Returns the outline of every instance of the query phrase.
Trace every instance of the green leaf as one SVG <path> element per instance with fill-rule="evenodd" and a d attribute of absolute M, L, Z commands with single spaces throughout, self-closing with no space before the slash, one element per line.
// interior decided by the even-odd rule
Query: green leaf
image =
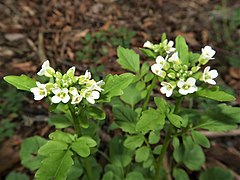
<path fill-rule="evenodd" d="M 173 171 L 173 176 L 175 180 L 189 180 L 188 174 L 182 169 L 178 168 L 174 168 Z"/>
<path fill-rule="evenodd" d="M 197 90 L 196 94 L 201 97 L 207 98 L 218 101 L 223 102 L 234 101 L 236 98 L 233 96 L 223 91 L 214 90 L 216 91 L 209 89 L 203 89 L 198 91 Z"/>
<path fill-rule="evenodd" d="M 153 109 L 151 109 L 143 111 L 142 115 L 137 123 L 136 128 L 139 132 L 140 131 L 145 134 L 149 131 L 152 130 L 157 130 L 162 129 L 165 123 L 165 115 L 158 111 Z"/>
<path fill-rule="evenodd" d="M 118 59 L 117 61 L 121 66 L 123 68 L 131 71 L 137 73 L 139 73 L 140 68 L 140 64 L 139 55 L 137 54 L 132 50 L 119 46 L 117 50 Z"/>
<path fill-rule="evenodd" d="M 71 156 L 73 155 L 71 151 L 69 150 L 65 151 L 59 151 L 51 154 L 46 158 L 42 161 L 40 168 L 35 175 L 36 179 L 44 180 L 51 179 L 64 180 L 66 179 L 69 168 L 73 165 L 73 161 Z"/>
<path fill-rule="evenodd" d="M 29 180 L 29 177 L 24 173 L 16 172 L 13 172 L 9 173 L 5 179 L 6 180 Z"/>
<path fill-rule="evenodd" d="M 143 135 L 139 134 L 141 135 L 136 135 L 128 136 L 126 140 L 124 142 L 124 146 L 130 149 L 134 149 L 141 146 L 143 144 L 144 140 L 144 139 Z"/>
<path fill-rule="evenodd" d="M 232 123 L 233 122 L 240 123 L 240 107 L 234 107 L 224 104 L 219 104 L 217 107 L 220 109 L 221 113 L 220 112 L 222 118 L 224 116 L 225 119 L 228 119 L 228 122 L 230 118 Z"/>
<path fill-rule="evenodd" d="M 206 136 L 205 136 L 199 132 L 195 131 L 192 131 L 192 136 L 194 141 L 200 145 L 204 147 L 209 148 L 210 146 L 209 140 L 208 140 Z"/>
<path fill-rule="evenodd" d="M 120 127 L 124 132 L 133 133 L 137 132 L 136 131 L 135 127 L 136 122 L 135 122 L 137 118 L 137 113 L 130 108 L 126 106 L 122 106 L 118 105 L 119 106 L 113 106 L 113 113 L 116 119 L 115 121 Z"/>
<path fill-rule="evenodd" d="M 179 58 L 180 58 L 184 65 L 185 63 L 186 65 L 189 64 L 189 58 L 188 45 L 186 43 L 185 39 L 181 36 L 177 36 L 175 41 L 176 43 L 176 49 L 178 53 Z"/>
<path fill-rule="evenodd" d="M 49 137 L 49 138 L 53 140 L 60 141 L 67 143 L 72 143 L 75 139 L 75 138 L 72 134 L 64 132 L 57 130 L 56 131 L 50 134 Z"/>
<path fill-rule="evenodd" d="M 91 106 L 87 108 L 87 112 L 89 116 L 90 115 L 94 120 L 104 120 L 105 118 L 105 112 L 103 110 L 99 108 L 94 106 Z"/>
<path fill-rule="evenodd" d="M 190 136 L 183 138 L 184 148 L 184 155 L 183 162 L 189 169 L 193 171 L 194 170 L 199 170 L 205 161 L 205 157 L 202 149 L 198 144 L 194 144 Z"/>
<path fill-rule="evenodd" d="M 32 79 L 25 75 L 20 75 L 22 76 L 5 76 L 3 79 L 10 84 L 14 86 L 18 89 L 21 90 L 30 91 L 30 89 L 37 86 L 36 83 L 36 81 Z"/>
<path fill-rule="evenodd" d="M 110 142 L 109 145 L 109 156 L 112 163 L 113 164 L 117 166 L 122 168 L 127 166 L 131 163 L 132 159 L 132 151 L 127 148 L 123 146 L 123 139 L 118 137 L 114 137 Z"/>
<path fill-rule="evenodd" d="M 110 100 L 112 96 L 118 96 L 123 94 L 123 89 L 124 89 L 133 81 L 134 75 L 130 73 L 123 73 L 125 74 L 117 75 L 108 75 L 104 81 L 105 81 L 105 85 L 103 87 L 104 90 L 102 94 L 107 96 Z"/>
<path fill-rule="evenodd" d="M 80 162 L 79 163 L 79 159 L 78 158 L 80 157 L 75 156 L 74 161 L 74 165 L 70 167 L 69 171 L 68 169 L 67 180 L 76 180 L 80 179 L 80 178 L 83 174 L 83 170 L 84 170 Z"/>
<path fill-rule="evenodd" d="M 52 115 L 49 120 L 49 123 L 52 124 L 57 128 L 59 128 L 59 129 L 68 127 L 72 125 L 72 123 L 67 117 L 62 114 L 54 114 L 56 115 Z"/>
<path fill-rule="evenodd" d="M 141 67 L 140 73 L 141 77 L 142 77 L 148 73 L 149 69 L 149 63 L 148 62 L 144 62 Z"/>
<path fill-rule="evenodd" d="M 126 88 L 125 88 L 123 92 L 124 92 L 122 96 L 120 97 L 122 101 L 123 101 L 128 104 L 132 106 L 130 107 L 133 107 L 144 98 L 141 95 L 142 91 L 140 91 L 136 88 L 136 84 L 131 84 Z"/>
<path fill-rule="evenodd" d="M 212 167 L 214 168 L 210 168 L 201 173 L 200 176 L 199 180 L 233 180 L 233 178 L 231 172 L 225 169 L 218 167 Z"/>
<path fill-rule="evenodd" d="M 155 144 L 159 142 L 160 138 L 160 131 L 151 131 L 149 134 L 149 143 L 151 144 Z"/>
<path fill-rule="evenodd" d="M 21 164 L 25 167 L 33 171 L 39 168 L 41 160 L 44 158 L 40 156 L 36 156 L 37 153 L 40 147 L 44 145 L 47 141 L 43 138 L 38 136 L 34 136 L 29 138 L 24 139 L 21 145 L 20 156 L 21 160 Z"/>
<path fill-rule="evenodd" d="M 87 146 L 91 147 L 95 147 L 97 144 L 95 140 L 89 136 L 83 136 L 79 138 L 78 137 L 77 141 L 87 145 Z"/>
<path fill-rule="evenodd" d="M 102 180 L 114 180 L 114 175 L 112 171 L 107 171 L 109 172 L 106 172 L 103 176 Z"/>
<path fill-rule="evenodd" d="M 72 147 L 72 148 L 79 156 L 84 157 L 88 157 L 90 154 L 90 149 L 88 145 L 81 142 L 81 141 L 77 141 L 73 143 L 71 147 Z"/>
<path fill-rule="evenodd" d="M 141 173 L 136 171 L 135 171 L 128 173 L 126 177 L 126 180 L 145 180 L 145 179 Z"/>
<path fill-rule="evenodd" d="M 142 48 L 140 48 L 141 52 L 147 56 L 154 59 L 158 56 L 152 51 L 153 50 Z"/>
<path fill-rule="evenodd" d="M 140 148 L 136 150 L 136 154 L 135 158 L 136 162 L 142 162 L 147 160 L 150 153 L 150 149 L 146 146 L 144 146 L 140 147 Z"/>
<path fill-rule="evenodd" d="M 158 110 L 162 112 L 163 113 L 167 112 L 168 108 L 166 101 L 162 98 L 158 97 L 154 97 L 154 101 L 158 108 Z"/>
<path fill-rule="evenodd" d="M 167 117 L 171 123 L 172 124 L 176 127 L 179 128 L 181 127 L 181 122 L 183 121 L 181 117 L 175 114 L 167 114 Z"/>
<path fill-rule="evenodd" d="M 60 150 L 61 151 L 66 150 L 68 148 L 68 144 L 64 143 L 66 142 L 58 141 L 49 141 L 41 147 L 38 152 L 39 155 L 43 156 L 47 156 L 51 153 L 53 153 Z"/>

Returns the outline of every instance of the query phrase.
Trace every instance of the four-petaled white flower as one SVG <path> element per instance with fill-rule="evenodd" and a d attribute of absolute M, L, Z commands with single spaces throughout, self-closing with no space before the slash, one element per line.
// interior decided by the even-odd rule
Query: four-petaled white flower
<path fill-rule="evenodd" d="M 156 61 L 156 63 L 162 66 L 162 67 L 167 63 L 166 59 L 169 57 L 167 55 L 165 59 L 161 56 L 157 56 Z"/>
<path fill-rule="evenodd" d="M 174 42 L 170 40 L 168 43 L 168 40 L 164 40 L 163 45 L 164 43 L 164 50 L 168 53 L 174 52 L 175 50 L 175 48 L 173 48 Z"/>
<path fill-rule="evenodd" d="M 29 90 L 34 94 L 34 100 L 40 100 L 47 96 L 47 92 L 46 85 L 44 84 L 39 83 L 41 82 L 36 82 L 37 87 L 34 87 Z"/>
<path fill-rule="evenodd" d="M 52 91 L 54 94 L 54 95 L 51 99 L 52 102 L 55 103 L 61 103 L 59 102 L 67 103 L 70 99 L 70 97 L 68 93 L 68 89 L 66 88 L 60 89 L 62 88 L 53 88 Z"/>
<path fill-rule="evenodd" d="M 166 94 L 166 97 L 170 97 L 172 95 L 174 88 L 175 87 L 171 84 L 167 82 L 163 82 L 161 83 L 162 87 L 161 86 L 160 91 L 164 94 Z"/>
<path fill-rule="evenodd" d="M 48 77 L 52 77 L 54 75 L 55 71 L 51 66 L 50 68 L 50 64 L 48 60 L 46 60 L 42 65 L 41 69 L 37 74 L 40 76 L 46 75 L 44 76 Z"/>
<path fill-rule="evenodd" d="M 163 78 L 166 76 L 166 73 L 163 69 L 162 71 L 163 66 L 159 64 L 155 63 L 157 64 L 153 64 L 151 67 L 151 71 L 155 74 Z"/>
<path fill-rule="evenodd" d="M 208 83 L 212 85 L 216 85 L 216 81 L 214 80 L 212 80 L 218 76 L 218 74 L 217 70 L 210 70 L 210 66 L 207 66 L 204 70 L 202 77 L 202 79 L 203 81 Z"/>
<path fill-rule="evenodd" d="M 201 57 L 207 60 L 215 59 L 212 57 L 215 55 L 216 51 L 211 48 L 213 47 L 208 46 L 204 46 L 206 47 L 202 48 L 202 52 Z"/>
<path fill-rule="evenodd" d="M 99 99 L 100 97 L 100 93 L 97 91 L 93 91 L 86 89 L 88 90 L 85 90 L 83 94 L 85 95 L 83 95 L 90 104 L 95 104 L 95 100 Z"/>
<path fill-rule="evenodd" d="M 147 41 L 146 41 L 143 46 L 143 47 L 151 49 L 153 46 L 153 44 L 151 42 Z"/>
<path fill-rule="evenodd" d="M 186 95 L 190 93 L 195 93 L 193 92 L 197 91 L 197 88 L 195 84 L 196 83 L 196 79 L 195 79 L 192 77 L 188 78 L 185 82 L 184 80 L 179 80 L 177 84 L 177 85 L 179 88 L 179 93 L 183 95 Z"/>
<path fill-rule="evenodd" d="M 81 95 L 75 95 L 77 96 L 73 96 L 72 99 L 71 104 L 77 104 L 81 102 L 83 98 Z"/>

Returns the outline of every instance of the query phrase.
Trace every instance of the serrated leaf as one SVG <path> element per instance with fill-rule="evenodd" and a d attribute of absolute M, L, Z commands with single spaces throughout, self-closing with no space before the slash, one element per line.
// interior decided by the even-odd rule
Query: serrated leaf
<path fill-rule="evenodd" d="M 204 147 L 209 148 L 210 146 L 209 140 L 208 140 L 206 136 L 205 136 L 199 132 L 195 131 L 192 131 L 192 136 L 194 141 L 200 145 Z"/>
<path fill-rule="evenodd" d="M 61 151 L 66 150 L 68 148 L 68 144 L 64 143 L 66 142 L 58 141 L 49 141 L 39 149 L 38 154 L 44 156 L 48 156 L 49 154 L 60 150 Z"/>
<path fill-rule="evenodd" d="M 177 36 L 175 41 L 176 43 L 176 49 L 178 53 L 179 58 L 180 58 L 183 63 L 184 64 L 188 64 L 189 62 L 189 58 L 188 45 L 186 43 L 185 39 L 181 36 Z"/>
<path fill-rule="evenodd" d="M 10 84 L 14 86 L 18 89 L 21 90 L 30 91 L 30 89 L 37 86 L 36 83 L 36 81 L 32 79 L 25 75 L 20 75 L 22 76 L 5 76 L 3 79 Z"/>
<path fill-rule="evenodd" d="M 147 146 L 144 146 L 140 147 L 140 148 L 136 150 L 136 154 L 135 158 L 136 162 L 142 162 L 147 160 L 150 152 L 150 150 Z"/>
<path fill-rule="evenodd" d="M 236 98 L 233 96 L 223 91 L 217 91 L 219 90 L 214 91 L 210 89 L 203 89 L 198 91 L 197 90 L 196 94 L 201 97 L 207 98 L 218 101 L 223 102 L 234 101 Z"/>
<path fill-rule="evenodd" d="M 110 100 L 112 96 L 118 96 L 123 94 L 123 89 L 125 89 L 133 80 L 134 75 L 130 73 L 123 73 L 125 74 L 117 75 L 108 75 L 104 81 L 105 81 L 105 85 L 103 87 L 104 90 L 102 94 L 107 96 Z"/>
<path fill-rule="evenodd" d="M 143 144 L 144 140 L 144 139 L 143 135 L 139 134 L 141 135 L 136 135 L 128 136 L 126 140 L 124 142 L 124 146 L 130 149 L 134 149 L 141 146 Z"/>
<path fill-rule="evenodd" d="M 46 158 L 42 161 L 40 168 L 36 173 L 35 178 L 41 180 L 54 179 L 61 180 L 65 180 L 67 176 L 67 173 L 69 169 L 73 164 L 73 161 L 71 156 L 73 155 L 71 151 L 69 150 L 65 151 L 59 151 L 51 154 Z"/>
<path fill-rule="evenodd" d="M 140 68 L 140 64 L 139 55 L 137 54 L 132 50 L 119 46 L 117 50 L 118 59 L 117 61 L 121 66 L 123 68 L 131 71 L 137 73 L 139 73 Z"/>
<path fill-rule="evenodd" d="M 136 128 L 137 131 L 140 131 L 145 134 L 149 131 L 152 130 L 157 130 L 162 129 L 165 123 L 165 115 L 158 111 L 153 109 L 151 109 L 143 111 L 142 115 L 137 123 Z"/>
<path fill-rule="evenodd" d="M 44 144 L 48 142 L 43 138 L 38 136 L 34 136 L 29 138 L 24 139 L 21 145 L 20 156 L 22 165 L 27 168 L 33 171 L 39 168 L 41 160 L 43 159 L 43 157 L 34 155 L 35 153 L 36 155 L 40 147 L 44 145 Z"/>

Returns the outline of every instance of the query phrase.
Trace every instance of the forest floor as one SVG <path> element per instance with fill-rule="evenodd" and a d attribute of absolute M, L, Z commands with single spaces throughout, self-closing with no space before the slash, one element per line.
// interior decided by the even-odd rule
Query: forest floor
<path fill-rule="evenodd" d="M 0 136 L 0 179 L 12 171 L 27 171 L 20 165 L 19 151 L 21 142 L 24 138 L 34 135 L 47 136 L 53 127 L 47 125 L 48 111 L 48 105 L 43 102 L 34 102 L 30 94 L 20 93 L 6 85 L 1 78 L 7 75 L 15 75 L 26 74 L 34 76 L 44 61 L 49 58 L 52 66 L 64 71 L 71 66 L 76 66 L 78 72 L 83 73 L 87 69 L 92 70 L 94 75 L 100 78 L 110 73 L 117 74 L 123 72 L 116 62 L 116 48 L 120 45 L 138 50 L 145 41 L 159 42 L 163 31 L 167 34 L 169 39 L 173 39 L 178 35 L 184 36 L 191 50 L 198 51 L 206 45 L 211 45 L 217 52 L 217 56 L 211 65 L 220 71 L 219 82 L 228 90 L 235 94 L 237 100 L 231 104 L 240 107 L 240 2 L 236 0 L 227 1 L 223 0 L 131 0 L 89 0 L 85 1 L 77 0 L 54 0 L 48 1 L 37 0 L 33 1 L 25 0 L 7 0 L 0 3 L 0 76 L 1 80 L 0 87 L 0 126 L 8 126 L 6 121 L 15 125 L 9 128 L 9 137 L 2 139 Z M 227 133 L 211 133 L 207 135 L 211 140 L 211 148 L 206 151 L 207 156 L 206 167 L 217 165 L 231 170 L 236 179 L 240 178 L 240 129 Z"/>

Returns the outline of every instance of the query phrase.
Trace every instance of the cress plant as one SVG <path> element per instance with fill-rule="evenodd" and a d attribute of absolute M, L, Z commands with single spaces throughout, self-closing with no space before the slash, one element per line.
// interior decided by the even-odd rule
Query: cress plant
<path fill-rule="evenodd" d="M 18 76 L 5 76 L 5 80 L 19 89 L 32 92 L 35 100 L 49 99 L 50 109 L 54 113 L 50 118 L 51 123 L 56 127 L 56 131 L 50 134 L 48 141 L 40 137 L 26 139 L 22 144 L 21 153 L 22 164 L 33 171 L 37 170 L 35 175 L 36 179 L 44 180 L 53 179 L 88 179 L 121 180 L 168 179 L 171 175 L 176 179 L 189 179 L 190 171 L 200 171 L 205 161 L 203 148 L 210 148 L 209 139 L 197 130 L 203 129 L 211 131 L 226 131 L 234 129 L 240 121 L 240 108 L 230 106 L 224 103 L 220 103 L 216 106 L 203 109 L 199 108 L 197 104 L 192 106 L 190 102 L 199 98 L 206 98 L 221 102 L 235 101 L 235 97 L 223 91 L 216 85 L 217 71 L 206 64 L 214 59 L 215 51 L 209 46 L 202 47 L 201 54 L 190 52 L 184 38 L 179 35 L 174 42 L 167 39 L 164 33 L 159 44 L 154 44 L 149 41 L 145 42 L 141 51 L 150 59 L 156 62 L 147 61 L 141 64 L 139 55 L 132 50 L 118 47 L 118 62 L 122 68 L 131 72 L 118 75 L 109 75 L 103 80 L 97 82 L 91 77 L 91 73 L 87 70 L 84 75 L 76 76 L 74 67 L 70 68 L 65 74 L 57 71 L 50 66 L 49 61 L 44 62 L 41 69 L 37 74 L 48 78 L 47 82 L 39 82 L 24 75 Z M 102 108 L 104 104 L 111 105 L 115 120 L 110 126 L 108 130 L 121 129 L 122 136 L 117 136 L 108 141 L 108 150 L 101 150 L 99 133 L 101 129 L 102 120 L 106 119 L 105 114 Z M 213 168 L 202 172 L 198 179 L 202 180 L 211 177 L 223 176 L 227 179 L 233 179 L 228 171 L 224 171 L 220 168 Z M 163 159 L 169 155 L 169 168 L 163 166 Z M 101 164 L 97 161 L 103 157 L 108 163 Z M 27 149 L 31 144 L 35 144 L 35 148 Z M 38 156 L 31 156 L 35 152 Z"/>

